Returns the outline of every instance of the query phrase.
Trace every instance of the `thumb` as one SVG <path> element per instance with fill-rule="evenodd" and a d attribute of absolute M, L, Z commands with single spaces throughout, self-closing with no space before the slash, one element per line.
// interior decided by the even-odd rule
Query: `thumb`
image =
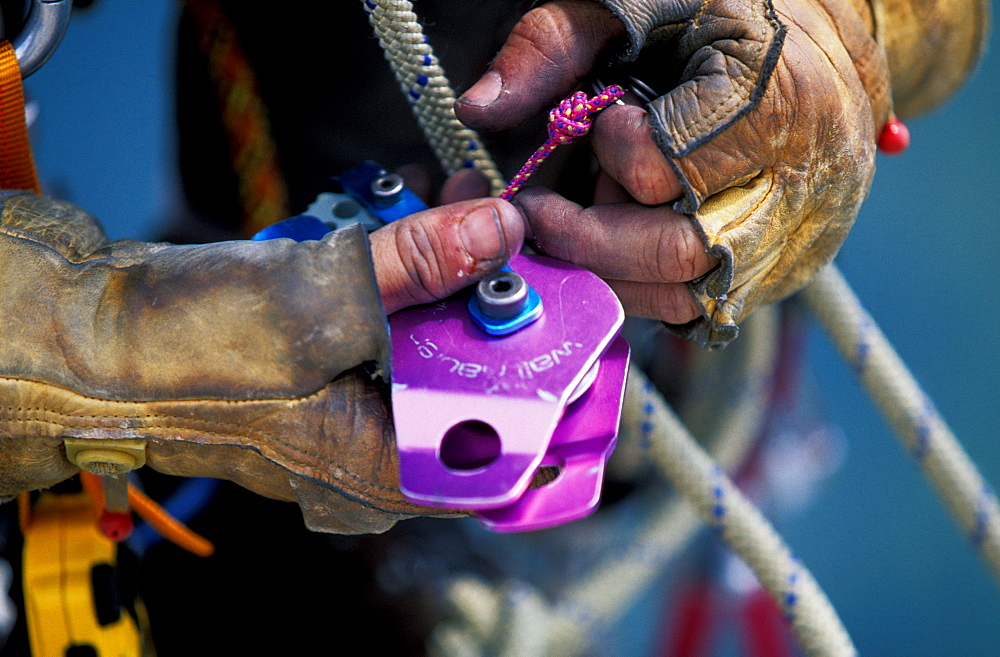
<path fill-rule="evenodd" d="M 611 40 L 625 33 L 624 25 L 608 10 L 593 2 L 577 0 L 556 0 L 528 12 L 516 25 L 486 74 L 456 101 L 455 110 L 459 120 L 474 129 L 492 131 L 510 128 L 546 109 L 575 89 L 581 79 L 591 71 L 598 55 Z"/>
<path fill-rule="evenodd" d="M 392 223 L 372 233 L 370 239 L 376 277 L 385 312 L 389 314 L 409 306 L 431 302 L 447 297 L 504 265 L 522 246 L 526 222 L 520 211 L 508 202 L 493 198 L 483 198 L 443 206 L 417 213 Z"/>

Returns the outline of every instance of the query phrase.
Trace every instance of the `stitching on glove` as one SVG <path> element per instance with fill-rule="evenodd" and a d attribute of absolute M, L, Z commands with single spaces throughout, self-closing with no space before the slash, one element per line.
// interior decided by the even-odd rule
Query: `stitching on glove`
<path fill-rule="evenodd" d="M 693 138 L 696 142 L 699 138 L 697 134 L 705 130 L 710 132 L 717 131 L 722 128 L 711 129 L 711 125 L 740 104 L 745 103 L 752 93 L 752 89 L 755 83 L 751 83 L 750 77 L 736 77 L 730 79 L 741 92 L 729 97 L 721 102 L 707 114 L 702 115 L 693 124 L 681 126 L 687 135 L 676 140 L 684 144 Z M 763 38 L 764 30 L 761 28 L 757 41 L 758 47 L 753 54 L 753 61 L 758 58 L 764 46 Z M 690 146 L 682 146 L 683 149 L 691 150 Z M 746 67 L 752 71 L 752 67 Z M 680 130 L 677 134 L 680 138 Z"/>
<path fill-rule="evenodd" d="M 756 40 L 759 46 L 754 53 L 753 59 L 757 59 L 766 48 L 766 52 L 760 65 L 760 70 L 756 79 L 738 78 L 734 82 L 741 92 L 729 96 L 706 115 L 700 116 L 694 123 L 684 126 L 684 133 L 673 131 L 663 124 L 657 111 L 652 114 L 657 118 L 656 124 L 669 139 L 665 141 L 666 149 L 672 157 L 682 157 L 730 126 L 755 108 L 763 97 L 777 63 L 783 44 L 787 27 L 779 20 L 771 0 L 763 2 L 751 4 L 754 8 L 759 10 L 759 22 L 753 22 L 760 30 L 760 37 Z M 741 103 L 745 105 L 732 116 L 730 120 L 713 125 Z M 769 43 L 766 41 L 767 25 L 773 25 L 774 33 Z"/>
<path fill-rule="evenodd" d="M 252 449 L 265 458 L 274 460 L 261 450 L 261 444 L 265 444 L 268 439 L 294 452 L 308 456 L 343 473 L 355 481 L 377 490 L 396 493 L 396 489 L 380 485 L 352 472 L 341 465 L 325 457 L 289 443 L 269 432 L 243 425 L 209 420 L 187 418 L 168 414 L 85 415 L 64 413 L 49 409 L 34 407 L 0 407 L 2 414 L 15 417 L 0 417 L 0 423 L 13 424 L 28 422 L 38 422 L 62 429 L 88 429 L 101 428 L 82 424 L 73 424 L 72 420 L 83 421 L 118 420 L 130 418 L 158 422 L 135 429 L 137 435 L 147 432 L 165 432 L 175 430 L 195 431 L 214 436 L 233 439 L 237 441 L 223 444 Z M 386 499 L 370 496 L 345 484 L 347 488 L 360 496 L 387 503 L 400 504 L 398 500 Z M 316 471 L 315 466 L 294 458 L 282 456 L 281 458 L 310 471 Z M 197 444 L 204 444 L 182 438 L 168 437 L 160 438 L 176 442 L 191 442 Z M 274 403 L 265 401 L 253 400 L 240 402 L 225 402 L 231 404 Z M 105 404 L 124 405 L 137 403 L 95 400 Z M 226 432 L 198 427 L 216 427 L 236 430 Z M 311 396 L 289 401 L 300 402 L 319 396 L 319 392 Z M 19 382 L 23 381 L 0 376 L 0 380 Z M 46 416 L 66 420 L 60 423 L 46 418 Z M 243 441 L 255 441 L 259 444 L 249 444 Z M 93 399 L 80 395 L 76 395 L 85 399 Z"/>

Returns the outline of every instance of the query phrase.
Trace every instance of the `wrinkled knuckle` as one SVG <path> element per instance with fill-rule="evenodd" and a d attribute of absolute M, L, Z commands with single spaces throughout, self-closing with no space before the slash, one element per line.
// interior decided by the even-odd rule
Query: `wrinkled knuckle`
<path fill-rule="evenodd" d="M 447 295 L 446 263 L 435 235 L 422 222 L 414 221 L 409 224 L 406 230 L 400 232 L 401 242 L 397 245 L 410 280 L 415 298 L 423 293 L 432 298 L 440 298 Z"/>
<path fill-rule="evenodd" d="M 674 254 L 678 268 L 678 281 L 690 281 L 706 273 L 710 269 L 706 265 L 706 250 L 701 239 L 694 230 L 686 227 L 674 233 Z"/>
<path fill-rule="evenodd" d="M 544 36 L 548 31 L 558 29 L 560 24 L 555 18 L 551 8 L 547 6 L 541 6 L 533 9 L 525 14 L 515 27 L 514 32 L 526 38 L 531 38 L 540 35 Z"/>
<path fill-rule="evenodd" d="M 685 324 L 698 318 L 700 314 L 686 285 L 679 284 L 661 287 L 657 302 L 658 316 L 660 320 L 670 324 Z"/>
<path fill-rule="evenodd" d="M 694 231 L 679 229 L 674 222 L 663 222 L 660 226 L 658 238 L 655 242 L 655 252 L 649 256 L 652 267 L 650 273 L 660 281 L 669 282 L 690 281 L 705 272 L 700 271 L 701 255 L 704 251 L 700 241 Z"/>
<path fill-rule="evenodd" d="M 529 11 L 515 27 L 512 33 L 512 37 L 523 40 L 523 44 L 534 50 L 554 68 L 570 71 L 574 69 L 574 58 L 570 46 L 574 38 L 569 27 L 565 21 L 559 19 L 552 7 L 542 6 Z"/>

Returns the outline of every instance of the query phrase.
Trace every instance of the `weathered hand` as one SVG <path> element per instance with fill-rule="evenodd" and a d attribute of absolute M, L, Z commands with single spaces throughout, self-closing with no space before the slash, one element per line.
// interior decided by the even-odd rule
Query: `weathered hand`
<path fill-rule="evenodd" d="M 617 294 L 628 314 L 661 319 L 667 322 L 681 324 L 700 316 L 699 309 L 684 283 L 708 271 L 714 264 L 687 218 L 665 206 L 651 207 L 632 202 L 600 203 L 584 208 L 549 190 L 535 186 L 522 191 L 512 202 L 522 207 L 532 224 L 530 241 L 539 252 L 583 266 L 602 277 Z"/>
<path fill-rule="evenodd" d="M 688 337 L 707 345 L 723 345 L 737 335 L 736 322 L 757 304 L 776 301 L 799 289 L 837 251 L 867 193 L 874 169 L 875 134 L 888 114 L 886 66 L 859 12 L 846 0 L 723 0 L 668 2 L 661 0 L 557 0 L 529 12 L 516 27 L 487 74 L 456 103 L 458 116 L 474 129 L 503 130 L 548 106 L 579 85 L 601 53 L 624 34 L 629 40 L 621 60 L 638 68 L 642 79 L 667 92 L 644 107 L 609 107 L 595 121 L 593 147 L 602 169 L 616 185 L 600 183 L 595 207 L 580 209 L 550 193 L 536 192 L 518 197 L 531 225 L 531 238 L 542 252 L 581 262 L 612 281 L 628 311 L 676 323 Z M 679 280 L 688 280 L 689 297 L 679 293 Z M 618 204 L 600 203 L 616 197 Z"/>
<path fill-rule="evenodd" d="M 385 394 L 361 363 L 385 359 L 388 337 L 379 300 L 390 310 L 448 295 L 486 271 L 501 266 L 520 247 L 524 228 L 520 213 L 507 202 L 493 199 L 460 202 L 419 213 L 380 230 L 370 241 L 378 274 L 373 277 L 368 238 L 360 227 L 336 231 L 319 240 L 300 242 L 285 239 L 174 246 L 133 241 L 108 242 L 94 219 L 73 206 L 33 194 L 0 194 L 0 258 L 15 265 L 0 271 L 0 331 L 5 336 L 0 353 L 0 498 L 53 485 L 92 465 L 70 456 L 63 440 L 78 439 L 106 472 L 110 463 L 136 462 L 128 455 L 110 458 L 123 439 L 140 445 L 147 466 L 167 474 L 229 479 L 267 497 L 297 502 L 310 529 L 344 533 L 384 531 L 400 518 L 438 512 L 409 503 L 400 492 L 391 418 Z M 465 173 L 443 189 L 442 201 L 475 194 L 476 184 Z"/>
<path fill-rule="evenodd" d="M 598 118 L 593 131 L 593 146 L 606 176 L 595 192 L 594 205 L 584 209 L 554 193 L 534 187 L 519 194 L 513 203 L 523 208 L 529 220 L 532 245 L 544 254 L 583 265 L 606 280 L 619 296 L 628 314 L 650 317 L 681 324 L 699 317 L 701 311 L 683 283 L 706 273 L 715 265 L 690 221 L 662 204 L 680 197 L 682 189 L 677 177 L 656 145 L 642 109 L 632 106 L 622 118 Z M 609 41 L 625 33 L 622 23 L 607 10 L 587 2 L 552 2 L 528 14 L 516 27 L 486 76 L 460 99 L 456 108 L 462 120 L 479 129 L 495 130 L 508 128 L 553 104 L 569 93 L 590 70 L 597 55 Z M 613 104 L 602 115 L 618 117 L 624 108 Z"/>
<path fill-rule="evenodd" d="M 526 223 L 517 208 L 502 199 L 483 198 L 489 191 L 488 183 L 473 169 L 457 173 L 448 180 L 440 193 L 441 206 L 418 213 L 392 223 L 372 233 L 370 239 L 377 281 L 385 312 L 389 314 L 411 305 L 431 302 L 448 296 L 504 265 L 511 256 L 521 249 Z"/>

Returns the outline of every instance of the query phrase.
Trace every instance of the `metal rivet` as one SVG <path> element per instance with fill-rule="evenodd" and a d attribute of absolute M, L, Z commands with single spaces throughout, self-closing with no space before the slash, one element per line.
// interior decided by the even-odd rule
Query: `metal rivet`
<path fill-rule="evenodd" d="M 515 272 L 507 271 L 499 271 L 491 274 L 480 281 L 476 289 L 477 299 L 481 312 L 487 317 L 500 320 L 509 319 L 517 316 L 525 309 L 528 299 L 528 287 L 522 277 Z"/>
<path fill-rule="evenodd" d="M 371 181 L 371 190 L 377 203 L 391 203 L 395 201 L 404 188 L 404 182 L 401 176 L 395 173 L 383 173 Z"/>

